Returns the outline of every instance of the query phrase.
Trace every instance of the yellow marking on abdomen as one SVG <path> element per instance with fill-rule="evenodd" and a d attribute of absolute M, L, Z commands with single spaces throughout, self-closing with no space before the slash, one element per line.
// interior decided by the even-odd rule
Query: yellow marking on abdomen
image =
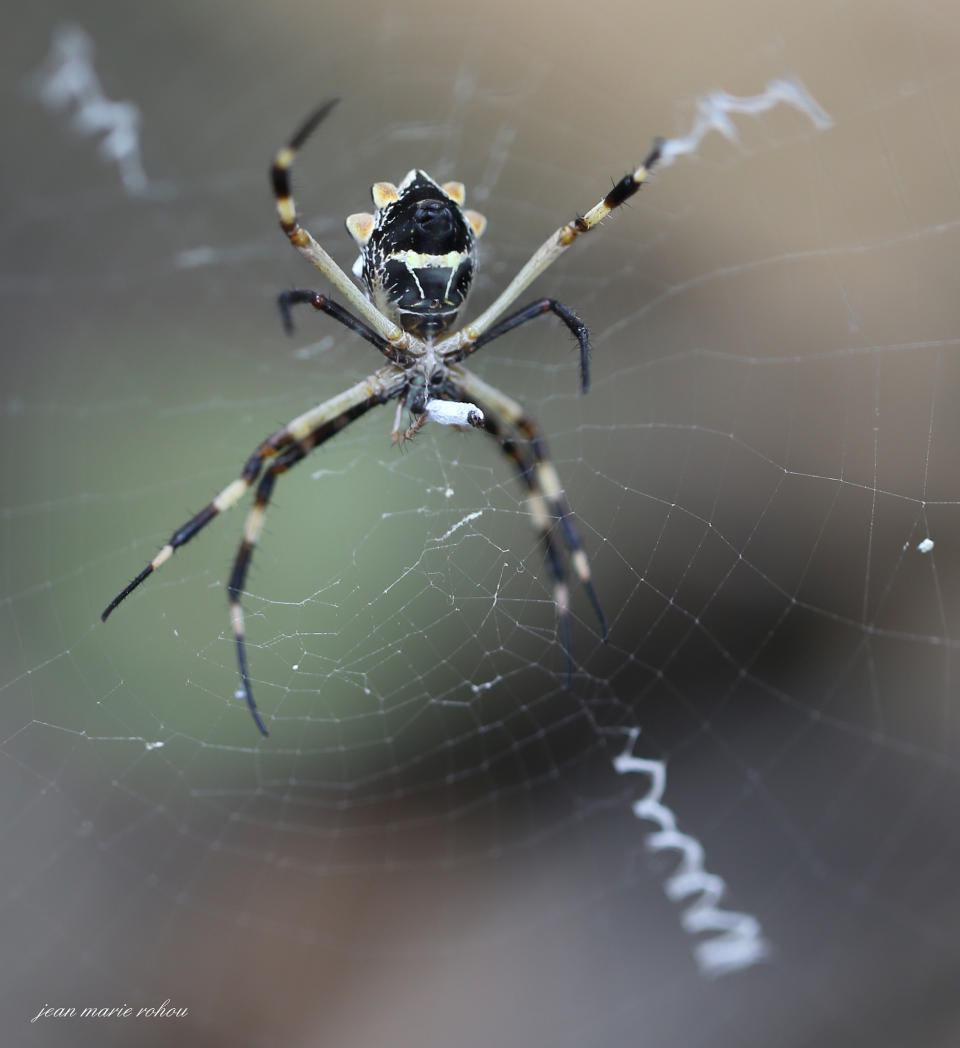
<path fill-rule="evenodd" d="M 442 268 L 454 269 L 469 256 L 467 252 L 452 251 L 442 255 L 422 253 L 411 250 L 390 253 L 389 259 L 401 262 L 409 269 Z"/>

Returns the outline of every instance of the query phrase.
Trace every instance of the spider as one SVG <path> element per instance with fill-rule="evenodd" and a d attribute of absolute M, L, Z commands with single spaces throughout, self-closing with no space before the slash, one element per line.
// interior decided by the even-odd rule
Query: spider
<path fill-rule="evenodd" d="M 573 667 L 566 563 L 552 531 L 557 520 L 572 568 L 589 598 L 606 641 L 607 625 L 591 579 L 590 567 L 562 487 L 537 426 L 518 403 L 462 366 L 462 362 L 482 347 L 534 318 L 553 312 L 567 327 L 578 342 L 581 391 L 589 389 L 590 342 L 587 327 L 571 309 L 551 298 L 541 298 L 504 317 L 506 310 L 563 252 L 639 189 L 661 156 L 659 139 L 641 166 L 623 177 L 592 210 L 557 229 L 534 253 L 491 306 L 471 323 L 448 334 L 466 301 L 477 263 L 477 241 L 487 225 L 483 215 L 463 208 L 464 186 L 457 182 L 437 183 L 422 170 L 411 170 L 399 185 L 381 181 L 371 187 L 376 212 L 349 215 L 345 224 L 361 252 L 352 270 L 363 288 L 357 286 L 298 221 L 289 178 L 296 153 L 338 102 L 335 98 L 319 107 L 273 160 L 271 180 L 282 229 L 290 241 L 346 300 L 352 312 L 317 291 L 300 289 L 283 292 L 278 301 L 284 328 L 293 333 L 292 306 L 307 305 L 333 318 L 376 347 L 387 363 L 357 384 L 291 420 L 252 451 L 239 477 L 175 532 L 148 565 L 105 607 L 103 622 L 124 599 L 219 514 L 234 505 L 259 480 L 227 587 L 243 696 L 260 733 L 269 734 L 256 705 L 247 664 L 241 594 L 276 479 L 320 445 L 377 405 L 398 401 L 392 436 L 398 443 L 413 437 L 426 421 L 483 430 L 493 438 L 513 464 L 527 493 L 528 507 L 553 579 L 553 594 L 570 683 Z M 404 408 L 413 420 L 402 428 Z"/>

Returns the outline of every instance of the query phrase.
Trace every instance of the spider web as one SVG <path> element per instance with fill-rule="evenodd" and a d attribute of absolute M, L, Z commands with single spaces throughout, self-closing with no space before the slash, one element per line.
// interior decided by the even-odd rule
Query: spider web
<path fill-rule="evenodd" d="M 391 1045 L 949 1045 L 956 1035 L 958 742 L 953 664 L 958 643 L 957 314 L 957 15 L 938 4 L 742 5 L 610 11 L 598 27 L 579 9 L 334 8 L 92 7 L 72 30 L 67 6 L 34 5 L 3 35 L 7 142 L 2 290 L 5 308 L 0 703 L 3 726 L 5 1011 L 11 1044 L 182 1043 Z M 272 737 L 262 741 L 241 702 L 223 591 L 244 511 L 217 520 L 102 627 L 98 612 L 179 524 L 227 483 L 262 436 L 371 371 L 380 361 L 361 341 L 309 314 L 286 341 L 272 303 L 280 289 L 320 285 L 276 230 L 265 172 L 272 153 L 314 103 L 334 93 L 344 99 L 293 174 L 303 220 L 345 267 L 354 258 L 342 217 L 367 206 L 369 184 L 415 167 L 467 184 L 467 203 L 488 216 L 472 309 L 487 305 L 550 230 L 592 205 L 661 133 L 674 141 L 675 162 L 535 285 L 578 310 L 593 331 L 593 390 L 579 397 L 575 351 L 563 326 L 545 319 L 482 350 L 475 370 L 528 407 L 541 424 L 576 514 L 611 629 L 603 645 L 584 593 L 573 591 L 575 673 L 568 689 L 548 575 L 510 464 L 486 437 L 428 425 L 403 454 L 388 442 L 393 408 L 370 413 L 279 481 L 244 598 L 253 684 Z M 166 1002 L 180 1017 L 36 1018 L 42 1008 L 153 1008 Z"/>

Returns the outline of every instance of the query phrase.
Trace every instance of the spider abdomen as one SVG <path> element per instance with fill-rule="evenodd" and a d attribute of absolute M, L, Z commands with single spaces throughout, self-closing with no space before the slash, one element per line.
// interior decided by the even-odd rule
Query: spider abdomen
<path fill-rule="evenodd" d="M 377 210 L 375 215 L 359 214 L 348 217 L 347 226 L 362 252 L 354 269 L 375 307 L 406 330 L 420 338 L 431 338 L 449 329 L 465 304 L 475 272 L 477 260 L 476 241 L 486 223 L 481 215 L 461 209 L 464 193 L 461 183 L 439 184 L 421 170 L 410 171 L 399 187 L 382 181 L 373 186 L 373 197 Z"/>
<path fill-rule="evenodd" d="M 393 254 L 383 265 L 383 285 L 374 291 L 374 303 L 385 300 L 386 307 L 392 311 L 401 327 L 421 337 L 427 337 L 441 333 L 449 328 L 464 304 L 471 284 L 475 267 L 473 258 L 460 252 L 451 252 L 443 256 L 427 256 L 410 251 Z"/>

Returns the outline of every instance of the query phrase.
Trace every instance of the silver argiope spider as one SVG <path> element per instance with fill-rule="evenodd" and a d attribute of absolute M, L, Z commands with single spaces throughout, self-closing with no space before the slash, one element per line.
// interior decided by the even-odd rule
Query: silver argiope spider
<path fill-rule="evenodd" d="M 362 291 L 298 221 L 290 187 L 290 171 L 298 149 L 338 102 L 334 98 L 315 111 L 275 159 L 270 172 L 281 226 L 291 242 L 346 299 L 353 313 L 312 289 L 282 292 L 278 302 L 286 331 L 292 332 L 291 306 L 306 303 L 334 318 L 372 344 L 388 363 L 353 387 L 298 416 L 255 448 L 239 476 L 175 533 L 139 575 L 112 600 L 101 615 L 103 621 L 132 591 L 221 512 L 231 507 L 260 478 L 227 588 L 243 693 L 257 727 L 264 736 L 269 735 L 254 701 L 246 657 L 241 594 L 276 478 L 372 407 L 395 399 L 398 403 L 393 439 L 410 439 L 428 419 L 444 425 L 471 426 L 491 434 L 514 464 L 527 491 L 529 510 L 554 581 L 554 598 L 570 682 L 572 663 L 566 566 L 552 532 L 558 520 L 573 569 L 588 595 L 606 640 L 607 625 L 591 580 L 590 568 L 564 492 L 537 427 L 517 402 L 471 373 L 460 363 L 483 346 L 548 311 L 561 319 L 579 342 L 581 391 L 589 389 L 589 331 L 575 313 L 555 299 L 542 298 L 499 320 L 520 294 L 576 240 L 637 192 L 661 156 L 659 140 L 641 166 L 625 176 L 587 213 L 562 226 L 539 247 L 493 304 L 471 323 L 447 335 L 465 302 L 477 264 L 476 244 L 487 223 L 479 213 L 462 209 L 464 186 L 454 181 L 440 185 L 421 170 L 410 171 L 399 186 L 380 181 L 371 188 L 376 214 L 351 214 L 345 223 L 361 252 L 353 271 L 362 283 Z M 414 418 L 406 430 L 401 429 L 404 406 Z M 266 460 L 274 460 L 260 477 Z"/>

